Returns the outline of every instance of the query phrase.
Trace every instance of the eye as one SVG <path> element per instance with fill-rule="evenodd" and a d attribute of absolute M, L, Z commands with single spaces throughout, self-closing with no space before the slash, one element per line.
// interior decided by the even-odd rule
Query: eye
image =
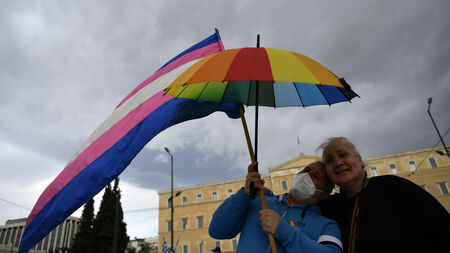
<path fill-rule="evenodd" d="M 347 156 L 349 154 L 345 152 L 342 153 L 341 154 L 340 152 L 339 157 L 343 158 Z"/>

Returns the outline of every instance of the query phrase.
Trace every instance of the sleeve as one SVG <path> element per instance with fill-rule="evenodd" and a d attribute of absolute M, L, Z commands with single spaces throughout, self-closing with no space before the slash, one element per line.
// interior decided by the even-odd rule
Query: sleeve
<path fill-rule="evenodd" d="M 321 235 L 317 241 L 313 240 L 306 235 L 302 232 L 302 228 L 290 226 L 286 221 L 282 220 L 278 226 L 274 236 L 275 238 L 282 246 L 288 253 L 301 252 L 333 253 L 338 253 L 342 252 L 341 235 L 337 223 L 331 220 L 327 223 L 322 231 Z"/>
<path fill-rule="evenodd" d="M 247 196 L 241 188 L 237 193 L 232 195 L 219 206 L 213 215 L 209 228 L 209 232 L 210 236 L 216 239 L 230 239 L 234 237 L 239 234 L 244 224 L 247 217 L 247 213 L 249 205 L 252 199 Z"/>

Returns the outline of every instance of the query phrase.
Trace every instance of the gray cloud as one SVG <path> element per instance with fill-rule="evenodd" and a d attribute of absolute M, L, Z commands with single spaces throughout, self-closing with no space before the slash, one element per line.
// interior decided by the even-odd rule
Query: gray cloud
<path fill-rule="evenodd" d="M 304 108 L 262 108 L 260 112 L 259 160 L 262 172 L 303 152 L 309 154 L 321 154 L 314 149 L 328 136 L 347 136 L 356 143 L 365 157 L 432 147 L 439 139 L 426 111 L 428 97 L 433 97 L 432 112 L 442 134 L 450 128 L 449 98 L 450 26 L 449 1 L 325 1 L 305 3 L 291 0 L 281 3 L 270 1 L 227 1 L 179 1 L 112 2 L 82 1 L 71 2 L 51 1 L 0 2 L 0 111 L 0 170 L 9 176 L 0 178 L 0 197 L 9 197 L 31 208 L 37 198 L 31 192 L 37 192 L 55 177 L 88 136 L 113 110 L 123 97 L 169 59 L 219 28 L 225 48 L 255 47 L 256 34 L 261 34 L 261 45 L 295 51 L 311 57 L 329 68 L 340 77 L 344 77 L 361 97 L 351 103 Z M 244 177 L 249 159 L 240 121 L 229 119 L 220 112 L 206 118 L 188 122 L 167 129 L 152 140 L 121 176 L 124 183 L 142 188 L 164 190 L 170 187 L 169 166 L 163 147 L 168 146 L 176 157 L 174 183 L 178 187 Z M 14 209 L 0 214 L 0 223 L 9 218 L 15 218 L 16 209 L 0 202 L 1 210 Z M 16 193 L 9 190 L 34 180 L 36 184 Z M 247 108 L 246 118 L 253 133 L 253 108 Z M 450 133 L 444 140 L 450 144 Z M 302 143 L 297 145 L 297 135 Z"/>

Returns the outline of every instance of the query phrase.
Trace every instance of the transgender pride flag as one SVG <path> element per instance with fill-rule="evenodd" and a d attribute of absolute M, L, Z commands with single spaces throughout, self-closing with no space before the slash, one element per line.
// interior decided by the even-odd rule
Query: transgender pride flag
<path fill-rule="evenodd" d="M 112 113 L 88 138 L 64 169 L 44 191 L 39 198 L 28 218 L 26 226 L 22 239 L 19 252 L 24 253 L 30 249 L 81 206 L 99 192 L 123 171 L 142 148 L 158 133 L 171 126 L 184 121 L 206 116 L 216 111 L 225 111 L 230 118 L 239 118 L 239 108 L 237 104 L 217 104 L 205 102 L 197 102 L 185 99 L 180 99 L 164 93 L 164 89 L 181 73 L 201 58 L 211 54 L 224 50 L 217 28 L 214 34 L 181 53 L 167 63 L 155 73 L 134 89 L 129 95 L 125 97 Z"/>

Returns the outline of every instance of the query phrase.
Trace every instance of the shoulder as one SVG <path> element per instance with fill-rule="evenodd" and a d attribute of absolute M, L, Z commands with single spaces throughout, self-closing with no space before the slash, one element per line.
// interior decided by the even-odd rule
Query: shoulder
<path fill-rule="evenodd" d="M 368 188 L 377 188 L 377 190 L 387 190 L 396 189 L 397 191 L 406 190 L 417 189 L 421 189 L 419 186 L 412 182 L 404 178 L 392 175 L 382 175 L 384 176 L 379 176 L 373 177 L 369 179 Z"/>
<path fill-rule="evenodd" d="M 372 177 L 369 179 L 369 183 L 412 183 L 412 182 L 408 180 L 398 176 L 392 175 L 383 175 L 381 176 Z"/>

